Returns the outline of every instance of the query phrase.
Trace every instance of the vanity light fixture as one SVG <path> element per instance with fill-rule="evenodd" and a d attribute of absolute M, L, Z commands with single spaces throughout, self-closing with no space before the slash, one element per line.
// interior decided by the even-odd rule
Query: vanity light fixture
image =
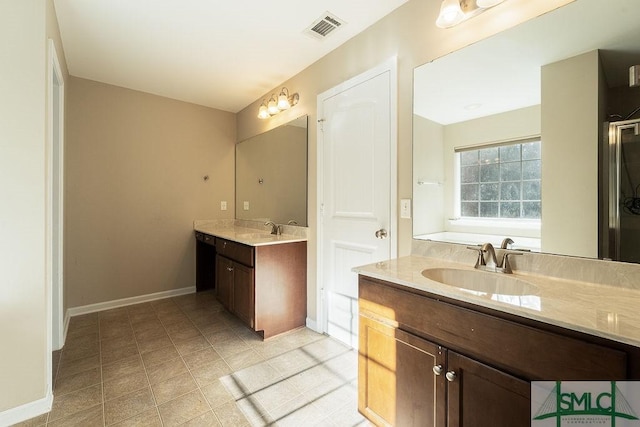
<path fill-rule="evenodd" d="M 276 99 L 275 93 L 271 95 L 268 101 L 263 100 L 259 108 L 258 118 L 265 119 L 277 114 L 297 104 L 299 100 L 299 93 L 294 93 L 293 95 L 289 95 L 289 90 L 284 86 Z"/>
<path fill-rule="evenodd" d="M 455 26 L 464 21 L 480 13 L 505 1 L 506 0 L 443 0 L 441 4 L 440 12 L 435 25 L 441 28 L 449 28 Z"/>

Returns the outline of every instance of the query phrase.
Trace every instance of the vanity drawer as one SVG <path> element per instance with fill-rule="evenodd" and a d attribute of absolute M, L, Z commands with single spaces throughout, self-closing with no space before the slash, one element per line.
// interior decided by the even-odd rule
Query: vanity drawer
<path fill-rule="evenodd" d="M 488 314 L 457 306 L 451 303 L 408 291 L 386 282 L 359 276 L 359 309 L 385 320 L 397 327 L 504 370 L 527 380 L 618 380 L 627 378 L 627 353 L 592 342 L 587 334 L 583 340 L 530 326 L 531 320 L 523 324 Z"/>
<path fill-rule="evenodd" d="M 250 267 L 254 267 L 254 249 L 253 247 L 225 239 L 217 238 L 216 241 L 216 250 L 218 254 Z"/>

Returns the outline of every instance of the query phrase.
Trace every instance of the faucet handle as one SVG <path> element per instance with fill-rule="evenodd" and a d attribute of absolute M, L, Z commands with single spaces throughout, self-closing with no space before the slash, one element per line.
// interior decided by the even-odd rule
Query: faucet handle
<path fill-rule="evenodd" d="M 474 268 L 479 268 L 477 267 L 486 265 L 484 257 L 484 252 L 483 248 L 479 245 L 475 246 L 467 246 L 467 249 L 474 250 L 478 252 L 478 257 L 475 264 Z"/>
<path fill-rule="evenodd" d="M 505 251 L 503 257 L 502 264 L 502 268 L 504 273 L 511 274 L 513 273 L 510 262 L 509 261 L 509 256 L 512 255 L 523 255 L 523 253 L 519 252 Z"/>

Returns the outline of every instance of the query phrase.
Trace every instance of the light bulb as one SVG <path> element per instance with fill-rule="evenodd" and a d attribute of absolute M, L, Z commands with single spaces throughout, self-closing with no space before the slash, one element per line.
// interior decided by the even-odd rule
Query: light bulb
<path fill-rule="evenodd" d="M 270 115 L 274 115 L 278 113 L 280 111 L 276 102 L 276 101 L 273 94 L 268 102 L 267 107 L 268 112 Z"/>
<path fill-rule="evenodd" d="M 277 105 L 279 110 L 285 110 L 291 107 L 291 106 L 288 99 L 288 90 L 285 89 L 287 88 L 283 88 L 278 97 L 278 101 Z M 286 91 L 287 93 L 284 92 Z"/>
<path fill-rule="evenodd" d="M 269 113 L 268 112 L 266 104 L 265 106 L 265 102 L 263 99 L 263 101 L 259 108 L 258 118 L 263 119 L 270 117 Z"/>
<path fill-rule="evenodd" d="M 448 28 L 456 25 L 463 21 L 464 17 L 464 14 L 460 6 L 459 0 L 443 0 L 441 6 L 440 13 L 436 21 L 436 25 L 441 28 Z"/>

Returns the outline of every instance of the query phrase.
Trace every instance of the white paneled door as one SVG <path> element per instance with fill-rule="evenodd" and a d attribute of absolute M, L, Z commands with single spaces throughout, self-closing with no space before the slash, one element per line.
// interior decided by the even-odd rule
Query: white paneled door
<path fill-rule="evenodd" d="M 395 181 L 396 164 L 395 147 L 395 61 L 350 80 L 318 97 L 319 191 L 320 204 L 319 223 L 319 264 L 320 312 L 324 332 L 357 349 L 358 313 L 358 296 L 357 275 L 351 271 L 353 267 L 387 259 L 395 254 Z"/>

